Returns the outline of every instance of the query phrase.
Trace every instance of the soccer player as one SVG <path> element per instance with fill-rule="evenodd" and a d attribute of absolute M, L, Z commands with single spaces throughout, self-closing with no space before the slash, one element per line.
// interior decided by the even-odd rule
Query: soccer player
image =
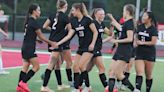
<path fill-rule="evenodd" d="M 55 42 L 53 42 L 45 38 L 46 37 L 42 34 L 41 29 L 42 28 L 39 24 L 37 20 L 40 16 L 41 12 L 40 10 L 40 6 L 37 4 L 35 3 L 30 5 L 28 10 L 27 15 L 25 22 L 24 30 L 25 30 L 23 43 L 21 51 L 22 56 L 23 60 L 23 67 L 20 73 L 19 82 L 19 83 L 16 89 L 19 92 L 30 92 L 30 88 L 29 90 L 27 82 L 34 76 L 34 75 L 39 69 L 40 68 L 36 52 L 35 53 L 36 41 L 37 36 L 42 40 L 49 44 L 54 48 L 58 46 L 55 45 Z M 32 69 L 28 71 L 30 64 L 32 64 Z"/>
<path fill-rule="evenodd" d="M 138 26 L 137 31 L 137 40 L 136 57 L 135 66 L 137 75 L 136 78 L 136 88 L 141 91 L 141 89 L 143 78 L 142 76 L 145 74 L 146 76 L 146 92 L 151 92 L 151 88 L 153 83 L 153 79 L 152 74 L 153 69 L 156 57 L 156 50 L 155 45 L 157 41 L 158 37 L 157 27 L 156 20 L 152 12 L 148 12 L 148 11 L 144 13 L 142 17 L 142 24 Z"/>
<path fill-rule="evenodd" d="M 43 26 L 43 28 L 51 31 L 49 39 L 53 41 L 58 41 L 68 34 L 67 30 L 65 30 L 66 23 L 67 25 L 69 22 L 68 16 L 65 13 L 67 9 L 67 1 L 65 0 L 58 0 L 57 3 L 57 13 L 50 16 L 46 21 Z M 57 90 L 62 90 L 63 88 L 67 88 L 71 86 L 67 86 L 63 84 L 62 83 L 61 73 L 60 69 L 61 63 L 60 61 L 65 60 L 66 62 L 66 71 L 68 80 L 70 83 L 71 85 L 72 81 L 72 71 L 71 66 L 72 68 L 71 52 L 69 44 L 70 44 L 70 40 L 66 42 L 61 45 L 60 45 L 58 49 L 50 50 L 49 51 L 53 53 L 52 54 L 56 56 L 53 52 L 61 53 L 58 55 L 62 55 L 61 58 L 63 59 L 56 61 L 59 63 L 55 63 L 54 69 L 56 77 L 58 84 L 57 88 L 59 89 Z"/>
<path fill-rule="evenodd" d="M 82 76 L 81 79 L 86 81 L 85 82 L 86 87 L 81 91 L 83 92 L 87 92 L 91 90 L 89 81 L 88 72 L 87 73 L 86 68 L 89 62 L 93 56 L 94 50 L 94 48 L 96 41 L 98 33 L 96 29 L 95 25 L 92 21 L 92 20 L 88 15 L 85 5 L 82 3 L 76 3 L 72 5 L 72 7 L 71 12 L 74 18 L 71 19 L 71 23 L 72 27 L 74 30 L 69 31 L 68 35 L 63 39 L 59 42 L 56 44 L 59 45 L 64 42 L 71 38 L 74 34 L 75 32 L 78 36 L 79 40 L 79 47 L 76 54 L 75 59 L 73 66 L 74 74 L 74 84 L 75 90 L 74 88 L 72 92 L 80 92 L 79 86 L 80 80 L 80 76 Z"/>
<path fill-rule="evenodd" d="M 111 14 L 108 14 L 108 15 L 112 21 L 112 23 L 115 27 L 121 31 L 121 33 L 118 40 L 116 39 L 110 40 L 114 43 L 118 43 L 118 47 L 113 57 L 113 61 L 114 60 L 116 61 L 114 66 L 112 67 L 113 71 L 116 76 L 117 79 L 121 81 L 122 81 L 123 84 L 127 86 L 130 90 L 135 92 L 134 88 L 132 84 L 130 82 L 124 75 L 125 66 L 128 64 L 132 55 L 133 43 L 134 26 L 134 21 L 133 19 L 135 11 L 135 9 L 134 5 L 130 4 L 128 4 L 124 6 L 123 11 L 123 17 L 125 20 L 124 24 L 122 26 L 115 20 Z M 115 83 L 115 79 L 111 77 L 109 79 L 109 92 L 113 92 L 113 90 Z"/>
<path fill-rule="evenodd" d="M 49 17 L 44 24 L 43 27 L 44 28 L 51 30 L 50 37 L 48 38 L 52 41 L 57 42 L 64 38 L 67 34 L 66 28 L 67 30 L 71 30 L 71 24 L 70 24 L 68 15 L 65 14 L 65 13 L 67 10 L 68 5 L 66 0 L 58 0 L 57 3 L 57 12 Z M 71 60 L 70 49 L 68 45 L 66 44 L 68 43 L 64 43 L 60 45 L 57 46 L 59 47 L 52 50 L 50 48 L 49 50 L 51 53 L 50 61 L 49 61 L 47 69 L 45 71 L 45 75 L 43 84 L 41 88 L 41 91 L 47 91 L 51 90 L 47 87 L 50 77 L 51 73 L 54 68 L 54 67 L 57 63 L 58 59 L 59 61 L 60 54 L 61 52 L 66 55 L 63 55 L 68 57 L 66 57 L 68 62 L 69 64 L 70 62 L 68 69 L 69 67 L 68 73 L 69 71 L 69 78 L 71 78 L 71 68 L 70 70 L 72 62 Z M 61 82 L 61 77 L 60 70 L 55 70 L 55 72 L 57 76 L 58 84 L 58 88 L 63 86 Z M 69 61 L 68 59 L 69 57 Z"/>
<path fill-rule="evenodd" d="M 98 36 L 95 46 L 95 51 L 94 55 L 92 59 L 89 63 L 87 69 L 89 71 L 92 69 L 93 65 L 96 65 L 99 71 L 99 77 L 105 89 L 108 85 L 107 84 L 105 72 L 105 67 L 103 63 L 102 53 L 101 52 L 103 42 L 102 35 L 104 33 L 111 36 L 110 38 L 112 38 L 113 32 L 112 32 L 107 28 L 103 22 L 105 17 L 105 11 L 101 8 L 95 8 L 92 15 L 93 21 L 96 27 L 98 32 Z M 109 38 L 108 39 L 109 41 Z"/>

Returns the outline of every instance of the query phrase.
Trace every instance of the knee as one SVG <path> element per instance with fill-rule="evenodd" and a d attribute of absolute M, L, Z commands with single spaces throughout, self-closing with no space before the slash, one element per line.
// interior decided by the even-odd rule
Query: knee
<path fill-rule="evenodd" d="M 110 69 L 109 72 L 109 76 L 110 78 L 114 78 L 115 76 L 114 70 Z"/>
<path fill-rule="evenodd" d="M 80 68 L 80 71 L 86 71 L 86 67 L 83 65 L 82 65 L 78 68 Z"/>
<path fill-rule="evenodd" d="M 72 62 L 66 62 L 66 68 L 68 68 L 68 69 L 72 67 Z"/>

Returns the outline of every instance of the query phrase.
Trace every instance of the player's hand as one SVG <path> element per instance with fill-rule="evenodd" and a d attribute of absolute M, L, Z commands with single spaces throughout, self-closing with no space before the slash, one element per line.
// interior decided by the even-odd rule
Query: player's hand
<path fill-rule="evenodd" d="M 113 16 L 111 13 L 107 13 L 107 15 L 112 21 L 114 17 Z"/>
<path fill-rule="evenodd" d="M 5 38 L 5 39 L 9 39 L 9 37 L 8 33 L 6 33 L 4 34 Z"/>
<path fill-rule="evenodd" d="M 51 47 L 48 49 L 53 49 L 58 48 L 57 42 L 51 42 Z"/>
<path fill-rule="evenodd" d="M 135 42 L 138 44 L 136 45 L 144 45 L 144 42 L 139 40 Z"/>
<path fill-rule="evenodd" d="M 114 43 L 118 43 L 116 39 L 111 39 L 110 42 Z"/>
<path fill-rule="evenodd" d="M 36 41 L 40 44 L 41 44 L 43 43 L 44 42 L 38 39 Z"/>
<path fill-rule="evenodd" d="M 94 45 L 92 44 L 90 44 L 88 49 L 90 50 L 88 51 L 93 51 L 94 49 Z"/>

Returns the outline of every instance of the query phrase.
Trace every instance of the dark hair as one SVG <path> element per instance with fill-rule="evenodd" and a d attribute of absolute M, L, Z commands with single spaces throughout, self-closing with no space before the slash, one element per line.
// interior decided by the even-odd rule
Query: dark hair
<path fill-rule="evenodd" d="M 35 10 L 40 6 L 36 3 L 34 3 L 30 5 L 28 9 L 27 14 L 26 16 L 24 25 L 26 26 L 27 22 L 28 24 L 29 17 L 33 12 Z"/>
<path fill-rule="evenodd" d="M 136 15 L 135 14 L 135 6 L 132 4 L 128 4 L 124 6 L 127 11 L 129 11 L 129 14 L 132 16 Z"/>
<path fill-rule="evenodd" d="M 64 5 L 68 3 L 67 2 L 66 0 L 58 0 L 56 4 L 57 9 L 59 9 L 63 8 Z"/>
<path fill-rule="evenodd" d="M 85 16 L 88 16 L 88 12 L 84 3 L 76 3 L 71 6 L 75 8 L 75 9 L 79 9 L 81 13 Z"/>
<path fill-rule="evenodd" d="M 92 13 L 91 17 L 94 19 L 95 19 L 95 15 L 98 11 L 105 10 L 102 8 L 95 8 Z"/>
<path fill-rule="evenodd" d="M 144 12 L 147 13 L 147 14 L 149 18 L 149 20 L 150 18 L 152 23 L 157 29 L 157 22 L 155 17 L 154 16 L 153 12 L 149 11 Z"/>

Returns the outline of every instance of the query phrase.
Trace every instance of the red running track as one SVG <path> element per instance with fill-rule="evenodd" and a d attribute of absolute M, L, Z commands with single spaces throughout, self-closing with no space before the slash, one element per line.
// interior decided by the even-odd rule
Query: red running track
<path fill-rule="evenodd" d="M 3 67 L 6 68 L 12 68 L 22 66 L 22 59 L 21 52 L 19 52 L 13 51 L 15 52 L 11 51 L 13 52 L 7 51 L 3 51 L 2 54 Z M 49 60 L 49 57 L 50 55 L 46 53 L 45 54 L 39 53 L 40 54 L 36 54 L 38 55 L 39 63 L 42 64 L 47 64 Z M 74 59 L 73 56 L 72 59 Z"/>

